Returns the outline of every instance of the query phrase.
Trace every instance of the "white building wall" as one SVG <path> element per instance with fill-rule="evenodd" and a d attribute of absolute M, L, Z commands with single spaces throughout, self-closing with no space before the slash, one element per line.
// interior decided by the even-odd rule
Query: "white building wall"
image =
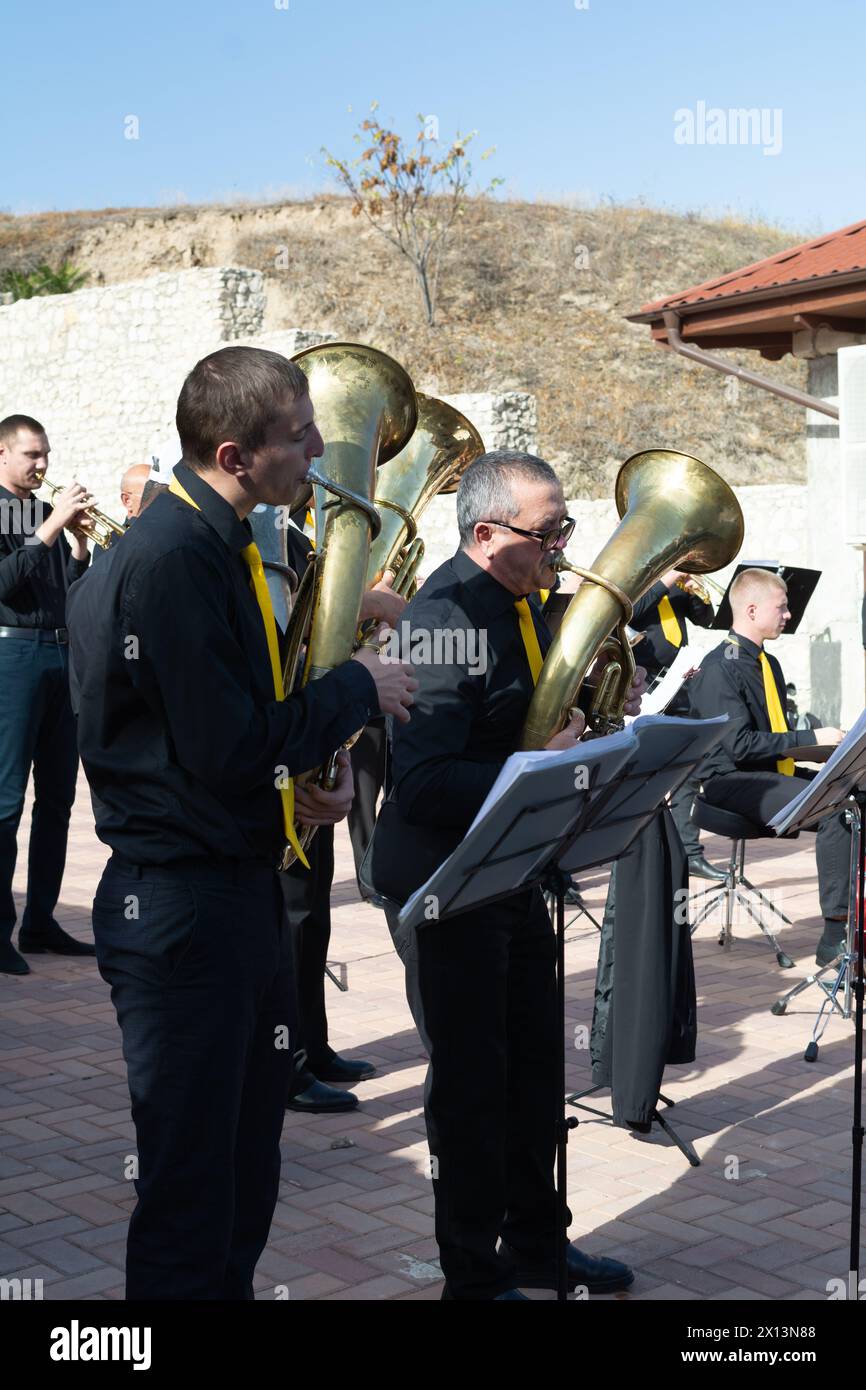
<path fill-rule="evenodd" d="M 807 414 L 808 514 L 808 565 L 823 572 L 810 608 L 810 660 L 815 702 L 828 723 L 848 728 L 864 707 L 864 659 L 860 614 L 864 583 L 862 551 L 846 542 L 848 530 L 837 421 L 811 410 Z M 810 361 L 809 392 L 838 405 L 838 367 L 836 354 Z M 846 347 L 843 352 L 863 350 Z"/>

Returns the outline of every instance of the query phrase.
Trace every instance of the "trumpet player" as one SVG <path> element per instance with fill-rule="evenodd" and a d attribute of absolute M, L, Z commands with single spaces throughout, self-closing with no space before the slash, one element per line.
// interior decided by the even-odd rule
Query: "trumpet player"
<path fill-rule="evenodd" d="M 84 486 L 75 482 L 58 494 L 53 507 L 32 497 L 48 467 L 50 447 L 44 427 L 31 416 L 16 413 L 0 421 L 0 685 L 4 715 L 0 721 L 0 972 L 11 974 L 30 973 L 23 953 L 93 954 L 93 946 L 74 939 L 53 920 L 65 866 L 69 818 L 74 799 L 78 761 L 68 685 L 68 654 L 65 605 L 68 586 L 85 572 L 90 558 L 85 539 L 77 527 L 91 499 Z M 26 901 L 16 951 L 11 940 L 16 917 L 11 887 L 17 855 L 17 836 L 31 767 L 35 791 L 30 837 Z"/>
<path fill-rule="evenodd" d="M 679 651 L 688 644 L 688 622 L 703 628 L 711 627 L 714 615 L 713 605 L 708 601 L 706 589 L 691 575 L 683 571 L 670 570 L 635 603 L 631 625 L 645 633 L 644 639 L 635 649 L 635 660 L 645 667 L 650 681 L 668 669 Z M 721 881 L 726 879 L 725 871 L 711 864 L 705 857 L 698 830 L 689 813 L 700 782 L 695 774 L 691 774 L 671 798 L 671 812 L 687 857 L 690 876 Z M 670 715 L 689 716 L 688 685 L 676 694 L 666 713 Z"/>
<path fill-rule="evenodd" d="M 261 560 L 247 518 L 259 501 L 274 506 L 295 493 L 323 448 L 304 372 L 277 353 L 234 345 L 215 352 L 194 366 L 180 392 L 176 418 L 183 454 L 168 491 L 157 495 L 110 558 L 72 588 L 68 606 L 80 752 L 93 794 L 97 835 L 112 851 L 95 896 L 93 916 L 98 966 L 110 989 L 123 1036 L 139 1165 L 127 1246 L 127 1299 L 250 1300 L 255 1266 L 266 1242 L 279 1188 L 281 1132 L 294 1040 L 289 942 L 276 865 L 294 816 L 292 777 L 323 762 L 374 713 L 386 712 L 404 720 L 417 684 L 403 665 L 388 666 L 370 649 L 284 699 L 275 622 Z M 341 819 L 351 792 L 351 773 L 345 757 L 334 791 L 310 791 L 319 824 Z"/>

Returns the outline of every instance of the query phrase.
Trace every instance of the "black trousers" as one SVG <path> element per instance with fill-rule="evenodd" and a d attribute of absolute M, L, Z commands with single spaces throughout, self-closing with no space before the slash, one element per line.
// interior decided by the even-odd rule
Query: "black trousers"
<path fill-rule="evenodd" d="M 68 647 L 55 643 L 7 637 L 0 639 L 0 824 L 0 943 L 10 942 L 16 918 L 12 888 L 17 852 L 17 838 L 31 766 L 33 771 L 34 791 L 28 859 L 27 895 L 21 930 L 36 933 L 50 926 L 60 891 L 65 864 L 70 813 L 74 801 L 78 763 L 75 726 L 68 693 Z"/>
<path fill-rule="evenodd" d="M 764 825 L 807 786 L 811 778 L 802 774 L 790 777 L 774 772 L 737 772 L 711 778 L 704 783 L 704 794 L 709 804 L 738 813 Z M 826 918 L 846 918 L 848 909 L 851 842 L 850 830 L 839 813 L 825 818 L 819 825 L 816 836 L 816 853 L 821 913 Z"/>
<path fill-rule="evenodd" d="M 435 1221 L 441 1264 L 451 1294 L 458 1299 L 489 1299 L 513 1285 L 513 1269 L 495 1252 L 499 1235 L 528 1259 L 548 1260 L 553 1273 L 556 1233 L 556 1201 L 554 1181 L 555 1133 L 558 1105 L 558 1053 L 563 1044 L 556 1015 L 554 930 L 539 890 L 481 910 L 428 925 L 407 939 L 397 928 L 396 910 L 385 913 L 406 969 L 407 999 L 430 1059 L 425 1092 L 425 1109 L 435 1202 Z"/>
<path fill-rule="evenodd" d="M 276 872 L 266 867 L 205 860 L 170 868 L 134 867 L 113 856 L 106 866 L 94 901 L 93 920 L 99 970 L 109 984 L 122 1034 L 138 1151 L 137 1203 L 130 1221 L 127 1249 L 127 1300 L 251 1300 L 254 1267 L 265 1246 L 278 1194 L 281 1132 L 293 1044 L 289 944 Z"/>
<path fill-rule="evenodd" d="M 330 900 L 334 871 L 334 827 L 319 827 L 306 853 L 310 866 L 309 870 L 297 862 L 279 876 L 288 922 L 294 965 L 298 1024 L 296 1048 L 306 1054 L 306 1063 L 313 1072 L 330 1057 L 325 999 L 325 970 L 331 931 Z"/>
<path fill-rule="evenodd" d="M 688 858 L 700 855 L 702 851 L 700 832 L 691 817 L 691 806 L 700 789 L 701 781 L 696 771 L 690 774 L 671 798 L 670 805 L 671 813 L 684 850 Z"/>
<path fill-rule="evenodd" d="M 347 818 L 357 877 L 359 867 L 372 837 L 376 819 L 378 800 L 384 784 L 387 737 L 384 720 L 378 720 L 366 726 L 350 750 L 350 755 L 355 787 L 355 796 Z M 359 880 L 358 886 L 361 896 L 365 896 Z"/>

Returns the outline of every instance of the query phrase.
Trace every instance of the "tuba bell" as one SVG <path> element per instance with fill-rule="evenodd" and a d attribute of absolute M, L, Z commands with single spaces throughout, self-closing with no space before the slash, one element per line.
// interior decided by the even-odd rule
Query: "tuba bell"
<path fill-rule="evenodd" d="M 698 574 L 716 571 L 731 561 L 742 546 L 744 527 L 742 512 L 732 489 L 719 475 L 696 458 L 671 450 L 648 450 L 633 455 L 622 466 L 616 479 L 615 498 L 621 522 L 589 570 L 567 565 L 584 579 L 570 603 L 542 667 L 523 729 L 521 748 L 540 749 L 565 725 L 587 673 L 598 655 L 607 658 L 586 720 L 593 733 L 604 734 L 622 727 L 624 706 L 636 669 L 626 630 L 636 600 L 672 567 Z"/>
<path fill-rule="evenodd" d="M 367 573 L 367 588 L 378 582 L 386 570 L 395 573 L 393 590 L 406 598 L 411 597 L 418 568 L 424 553 L 424 544 L 417 532 L 417 524 L 423 511 L 434 496 L 455 491 L 468 465 L 485 450 L 479 431 L 457 409 L 441 400 L 418 393 L 418 424 L 410 440 L 398 454 L 380 468 L 377 474 L 375 504 L 380 509 L 381 531 L 372 544 Z"/>
<path fill-rule="evenodd" d="M 328 343 L 307 349 L 292 358 L 306 373 L 326 451 L 317 468 L 309 470 L 308 479 L 314 486 L 317 518 L 317 548 L 295 596 L 287 634 L 284 687 L 287 694 L 349 660 L 355 647 L 361 600 L 365 590 L 371 540 L 380 530 L 380 520 L 373 500 L 377 467 L 402 451 L 417 422 L 417 400 L 410 377 L 396 361 L 374 348 L 348 343 Z M 334 785 L 336 757 L 323 768 L 311 771 L 294 780 L 300 784 L 314 780 L 323 786 Z M 299 841 L 303 847 L 312 840 L 313 828 L 296 826 Z M 281 867 L 287 868 L 296 856 L 290 845 L 285 848 Z"/>

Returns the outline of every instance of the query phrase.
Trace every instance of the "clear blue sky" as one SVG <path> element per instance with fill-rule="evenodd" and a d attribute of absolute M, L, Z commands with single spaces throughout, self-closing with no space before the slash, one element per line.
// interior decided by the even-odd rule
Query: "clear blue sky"
<path fill-rule="evenodd" d="M 411 131 L 417 111 L 438 116 L 442 138 L 477 127 L 479 149 L 495 144 L 497 154 L 478 171 L 504 179 L 503 194 L 529 199 L 644 200 L 655 206 L 761 215 L 792 229 L 817 232 L 855 221 L 866 214 L 863 170 L 866 130 L 861 71 L 866 44 L 866 9 L 859 0 L 580 0 L 471 0 L 157 0 L 68 3 L 8 1 L 3 26 L 4 67 L 0 204 L 14 212 L 304 195 L 330 186 L 319 147 L 352 153 L 352 131 L 375 97 L 383 120 Z M 708 108 L 766 108 L 768 123 L 781 110 L 782 152 L 766 156 L 759 144 L 682 144 L 674 140 L 677 110 L 697 112 L 700 101 Z M 138 117 L 139 139 L 124 139 L 124 119 Z"/>

